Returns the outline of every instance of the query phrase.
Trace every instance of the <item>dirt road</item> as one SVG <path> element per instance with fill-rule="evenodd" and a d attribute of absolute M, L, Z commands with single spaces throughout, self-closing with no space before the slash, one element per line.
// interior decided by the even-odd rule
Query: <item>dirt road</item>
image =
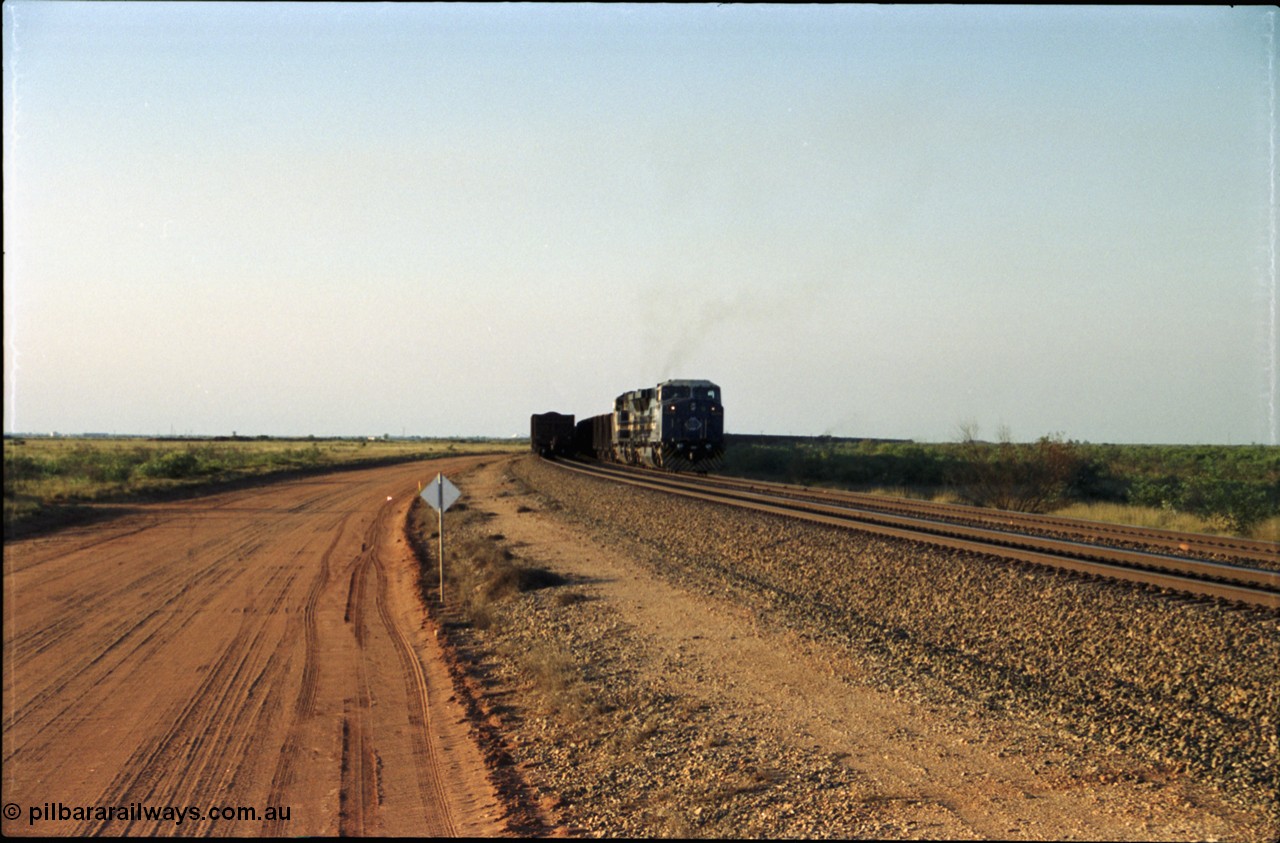
<path fill-rule="evenodd" d="M 502 833 L 501 814 L 433 646 L 423 629 L 414 561 L 403 539 L 404 516 L 422 480 L 459 471 L 476 457 L 325 475 L 176 503 L 143 506 L 110 523 L 6 545 L 4 554 L 3 785 L 4 835 L 160 834 L 238 835 L 488 835 Z"/>

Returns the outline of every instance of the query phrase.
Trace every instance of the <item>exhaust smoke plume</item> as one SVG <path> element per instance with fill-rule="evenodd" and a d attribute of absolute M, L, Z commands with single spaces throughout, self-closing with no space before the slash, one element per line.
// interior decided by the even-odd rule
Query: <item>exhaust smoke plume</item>
<path fill-rule="evenodd" d="M 815 311 L 822 299 L 822 286 L 815 282 L 798 282 L 782 290 L 766 290 L 738 289 L 717 295 L 671 286 L 660 291 L 651 291 L 645 298 L 644 347 L 662 361 L 657 375 L 659 381 L 672 378 L 712 376 L 702 370 L 707 352 L 721 342 L 774 341 L 801 317 Z"/>

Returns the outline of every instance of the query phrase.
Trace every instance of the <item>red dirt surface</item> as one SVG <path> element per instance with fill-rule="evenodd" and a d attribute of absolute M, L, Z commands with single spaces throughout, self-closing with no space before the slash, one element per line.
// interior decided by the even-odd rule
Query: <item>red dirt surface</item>
<path fill-rule="evenodd" d="M 142 505 L 112 522 L 7 544 L 4 553 L 3 769 L 4 835 L 337 835 L 490 836 L 507 831 L 506 819 L 454 694 L 416 591 L 416 563 L 402 535 L 406 512 L 421 483 L 477 462 L 470 457 L 332 474 L 174 503 Z M 253 808 L 253 818 L 211 818 L 213 808 Z M 286 809 L 288 818 L 267 819 L 268 809 Z M 167 808 L 170 814 L 148 819 L 140 812 Z"/>

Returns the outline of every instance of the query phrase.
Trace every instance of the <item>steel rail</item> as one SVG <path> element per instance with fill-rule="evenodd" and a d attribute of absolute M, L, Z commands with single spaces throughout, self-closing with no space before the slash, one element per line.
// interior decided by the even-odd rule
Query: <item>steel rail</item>
<path fill-rule="evenodd" d="M 721 490 L 671 475 L 639 476 L 620 467 L 557 462 L 567 470 L 648 489 L 810 521 L 954 549 L 960 549 L 1100 577 L 1127 581 L 1280 610 L 1280 572 L 1056 539 L 853 508 L 785 498 L 754 492 Z"/>
<path fill-rule="evenodd" d="M 790 496 L 847 502 L 863 509 L 966 520 L 983 524 L 1064 532 L 1090 538 L 1104 538 L 1166 549 L 1176 553 L 1219 554 L 1237 559 L 1267 563 L 1280 569 L 1280 543 L 1229 536 L 1213 536 L 1006 510 L 995 510 L 965 505 L 901 499 L 835 489 L 825 489 L 718 475 L 696 481 L 718 486 L 732 486 L 749 490 L 773 491 Z"/>
<path fill-rule="evenodd" d="M 894 511 L 926 513 L 952 519 L 964 519 L 1013 527 L 1061 531 L 1146 545 L 1187 553 L 1216 553 L 1237 558 L 1280 565 L 1280 544 L 1231 536 L 1212 536 L 1061 517 L 1004 510 L 990 510 L 966 505 L 930 502 L 898 501 L 861 493 L 805 489 L 807 493 L 848 501 L 862 507 Z"/>
<path fill-rule="evenodd" d="M 1058 530 L 1126 541 L 1190 553 L 1216 553 L 1243 559 L 1280 564 L 1280 544 L 1232 536 L 1214 536 L 1046 515 L 1005 510 L 993 511 L 966 505 L 929 502 L 921 502 L 918 510 L 953 518 L 970 518 L 994 524 L 1050 530 Z M 850 493 L 849 500 L 868 506 L 875 506 L 874 496 Z"/>

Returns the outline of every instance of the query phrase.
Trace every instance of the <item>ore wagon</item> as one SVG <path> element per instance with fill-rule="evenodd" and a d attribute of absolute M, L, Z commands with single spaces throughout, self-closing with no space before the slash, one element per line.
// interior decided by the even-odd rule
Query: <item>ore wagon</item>
<path fill-rule="evenodd" d="M 574 446 L 575 419 L 573 415 L 566 415 L 554 412 L 531 415 L 531 451 L 546 457 L 566 456 L 572 453 Z"/>

